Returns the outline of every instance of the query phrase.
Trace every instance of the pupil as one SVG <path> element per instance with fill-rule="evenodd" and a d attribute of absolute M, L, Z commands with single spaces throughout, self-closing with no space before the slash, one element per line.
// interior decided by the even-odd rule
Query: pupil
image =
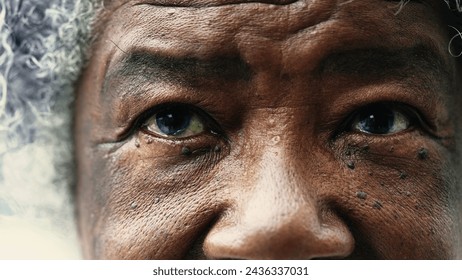
<path fill-rule="evenodd" d="M 394 115 L 394 111 L 389 109 L 388 106 L 380 105 L 375 105 L 362 112 L 359 117 L 359 123 L 360 129 L 366 132 L 374 134 L 385 134 L 389 133 L 392 128 L 394 124 L 395 119 Z"/>
<path fill-rule="evenodd" d="M 158 127 L 161 132 L 167 135 L 171 135 L 173 136 L 178 135 L 185 131 L 189 127 L 192 116 L 191 113 L 186 110 L 182 108 L 170 108 L 156 114 L 156 122 Z"/>

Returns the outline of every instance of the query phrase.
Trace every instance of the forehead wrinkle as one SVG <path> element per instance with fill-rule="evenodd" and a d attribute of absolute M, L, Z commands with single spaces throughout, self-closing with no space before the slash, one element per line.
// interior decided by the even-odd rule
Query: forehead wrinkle
<path fill-rule="evenodd" d="M 110 4 L 118 3 L 116 5 L 125 4 L 131 1 L 134 2 L 139 2 L 134 5 L 143 4 L 147 4 L 155 6 L 174 7 L 198 7 L 196 8 L 205 7 L 213 7 L 229 5 L 247 4 L 254 3 L 273 5 L 289 5 L 301 1 L 307 1 L 305 0 L 140 0 L 136 1 L 130 0 L 107 0 L 104 2 Z"/>
<path fill-rule="evenodd" d="M 178 37 L 183 34 L 184 27 L 192 27 L 199 37 L 199 39 L 213 36 L 208 32 L 214 32 L 213 37 L 225 38 L 219 34 L 252 36 L 256 35 L 273 41 L 282 41 L 292 34 L 297 33 L 301 30 L 313 29 L 320 24 L 331 19 L 335 12 L 336 1 L 318 2 L 308 3 L 304 2 L 299 5 L 278 7 L 267 5 L 238 5 L 226 7 L 210 7 L 205 11 L 180 7 L 169 8 L 162 6 L 154 6 L 141 2 L 130 6 L 137 10 L 132 25 L 138 25 L 137 30 L 154 30 L 153 25 L 162 25 L 168 36 L 163 35 L 161 39 L 168 37 Z M 186 41 L 196 41 L 197 37 L 185 34 Z M 242 24 L 233 24 L 238 21 Z M 129 31 L 130 26 L 124 30 Z M 156 36 L 148 36 L 149 39 Z M 176 14 L 172 17 L 172 13 Z"/>
<path fill-rule="evenodd" d="M 240 0 L 198 0 L 194 1 L 188 0 L 146 0 L 146 4 L 149 4 L 157 6 L 183 7 L 215 7 L 228 5 L 249 4 L 254 3 L 258 4 L 281 5 L 289 5 L 301 0 Z"/>
<path fill-rule="evenodd" d="M 155 46 L 155 50 L 169 47 L 168 52 L 173 52 L 172 47 L 179 48 L 175 51 L 176 55 L 180 52 L 199 57 L 210 56 L 210 53 L 222 53 L 224 48 L 231 52 L 237 52 L 238 46 L 245 45 L 249 36 L 253 36 L 264 43 L 270 41 L 275 46 L 272 56 L 280 47 L 282 59 L 290 46 L 286 44 L 281 45 L 282 41 L 294 42 L 287 37 L 301 37 L 304 33 L 308 34 L 314 31 L 318 34 L 328 34 L 327 30 L 332 24 L 327 26 L 322 24 L 332 21 L 336 27 L 335 20 L 347 20 L 351 9 L 342 14 L 331 6 L 339 5 L 338 1 L 318 2 L 314 1 L 317 5 L 312 6 L 300 5 L 276 8 L 254 6 L 243 9 L 239 7 L 211 8 L 206 18 L 203 12 L 195 9 L 178 8 L 179 17 L 176 21 L 167 17 L 170 9 L 165 7 L 154 8 L 150 9 L 148 4 L 143 13 L 136 11 L 140 15 L 134 17 L 134 24 L 138 19 L 141 24 L 136 24 L 142 32 L 152 30 L 152 25 L 167 23 L 167 36 L 160 38 L 153 36 L 131 36 L 129 31 L 121 40 L 125 42 L 120 46 L 124 49 L 129 48 L 138 49 L 148 46 Z M 226 21 L 219 20 L 234 14 L 241 14 L 232 19 L 236 21 L 246 21 L 235 28 L 227 28 Z M 183 18 L 196 26 L 196 33 L 182 32 L 185 25 L 175 24 Z M 363 24 L 368 23 L 371 17 L 366 14 L 365 19 L 351 24 L 352 31 Z M 271 22 L 278 17 L 285 17 L 289 20 L 278 26 Z M 297 45 L 312 52 L 311 41 L 306 41 Z M 250 21 L 245 20 L 252 15 L 261 15 L 260 20 L 258 16 Z M 245 61 L 251 64 L 250 58 L 241 53 Z M 222 46 L 227 39 L 232 45 Z M 377 32 L 372 32 L 370 36 L 374 35 L 378 40 Z M 342 34 L 337 34 L 328 40 L 337 38 Z M 261 53 L 269 53 L 266 46 Z M 207 42 L 207 48 L 202 47 L 202 42 Z M 389 11 L 385 6 L 382 13 Z M 347 39 L 351 42 L 357 41 L 350 38 Z M 211 43 L 210 43 L 212 37 L 217 39 Z M 139 0 L 131 2 L 145 3 Z M 266 12 L 268 19 L 263 19 Z M 338 43 L 332 42 L 338 48 Z M 294 19 L 293 23 L 288 19 Z"/>

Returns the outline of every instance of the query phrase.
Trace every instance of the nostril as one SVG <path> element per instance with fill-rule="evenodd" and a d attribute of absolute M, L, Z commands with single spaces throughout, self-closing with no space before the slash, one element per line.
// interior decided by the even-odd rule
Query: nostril
<path fill-rule="evenodd" d="M 327 233 L 326 235 L 320 244 L 325 246 L 317 251 L 324 255 L 314 256 L 316 257 L 341 258 L 345 258 L 349 256 L 353 253 L 355 249 L 355 245 L 356 241 L 346 225 L 339 221 L 336 225 L 332 226 L 328 229 L 323 230 Z"/>
<path fill-rule="evenodd" d="M 198 235 L 195 239 L 195 240 L 191 245 L 189 249 L 186 253 L 184 257 L 184 259 L 189 260 L 201 260 L 210 259 L 210 257 L 205 253 L 204 248 L 205 241 L 210 232 L 212 231 L 216 224 L 220 219 L 220 211 L 217 211 L 213 218 L 211 218 L 209 222 L 205 224 Z"/>
<path fill-rule="evenodd" d="M 213 259 L 284 259 L 345 258 L 352 254 L 355 248 L 355 241 L 347 226 L 339 220 L 331 220 L 328 225 L 321 225 L 317 219 L 308 218 L 304 219 L 297 215 L 293 215 L 285 221 L 280 220 L 272 221 L 265 219 L 262 215 L 262 220 L 270 221 L 267 223 L 249 223 L 244 216 L 240 216 L 236 223 L 229 223 L 217 224 L 208 234 L 205 238 L 203 244 L 203 251 L 205 257 Z"/>

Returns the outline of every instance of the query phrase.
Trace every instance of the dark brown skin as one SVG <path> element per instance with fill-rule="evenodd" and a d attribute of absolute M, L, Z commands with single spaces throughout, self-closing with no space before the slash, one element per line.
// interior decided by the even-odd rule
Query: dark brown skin
<path fill-rule="evenodd" d="M 409 3 L 397 16 L 398 2 L 381 0 L 323 1 L 153 0 L 108 1 L 98 24 L 98 39 L 93 47 L 92 60 L 82 76 L 76 103 L 75 128 L 78 169 L 77 201 L 79 224 L 85 256 L 92 259 L 173 259 L 196 258 L 225 259 L 304 259 L 317 258 L 444 259 L 462 257 L 461 238 L 459 178 L 462 169 L 459 163 L 461 126 L 460 103 L 461 74 L 457 61 L 447 51 L 450 36 L 442 15 L 443 1 L 418 1 Z M 150 117 L 159 117 L 167 104 L 175 104 L 180 112 L 191 115 L 204 127 L 179 135 L 163 135 Z M 383 104 L 396 116 L 387 132 L 367 131 L 358 126 L 363 110 L 378 108 L 372 104 Z"/>

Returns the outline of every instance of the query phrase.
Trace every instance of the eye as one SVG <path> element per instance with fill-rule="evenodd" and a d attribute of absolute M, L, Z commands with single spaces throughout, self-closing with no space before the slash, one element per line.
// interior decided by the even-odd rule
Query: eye
<path fill-rule="evenodd" d="M 194 136 L 200 134 L 206 130 L 206 125 L 203 117 L 202 117 L 193 109 L 188 106 L 182 105 L 170 105 L 157 110 L 155 110 L 151 117 L 147 119 L 142 126 L 143 129 L 149 133 L 166 138 L 184 138 Z"/>
<path fill-rule="evenodd" d="M 367 134 L 384 135 L 394 134 L 408 129 L 411 125 L 411 118 L 409 113 L 402 106 L 384 103 L 378 103 L 367 106 L 356 113 L 353 117 L 353 122 L 350 128 L 355 131 L 359 131 Z"/>

